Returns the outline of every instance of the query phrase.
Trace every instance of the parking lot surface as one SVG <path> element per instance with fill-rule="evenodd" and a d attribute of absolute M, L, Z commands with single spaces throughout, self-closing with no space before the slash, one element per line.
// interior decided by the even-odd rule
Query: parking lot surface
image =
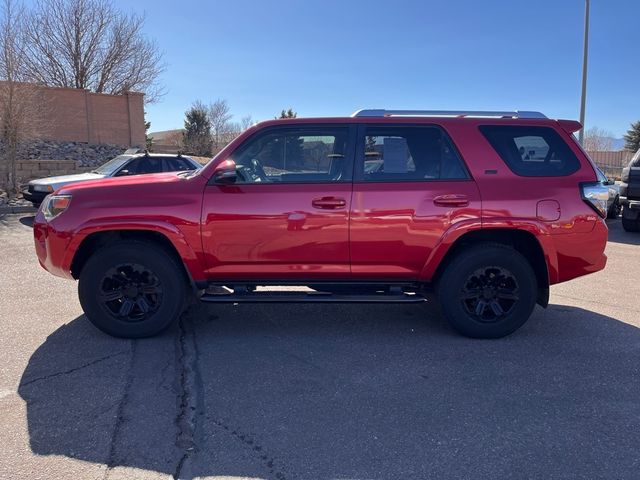
<path fill-rule="evenodd" d="M 74 283 L 55 278 L 39 267 L 33 249 L 29 216 L 0 217 L 0 479 L 29 478 L 84 479 L 153 478 L 394 479 L 599 478 L 638 479 L 640 465 L 640 235 L 623 233 L 619 221 L 610 222 L 609 263 L 604 271 L 552 288 L 551 305 L 546 311 L 538 307 L 532 319 L 514 335 L 500 340 L 470 340 L 456 335 L 448 328 L 435 305 L 220 305 L 191 308 L 174 328 L 157 338 L 133 341 L 111 338 L 94 329 L 82 315 Z"/>

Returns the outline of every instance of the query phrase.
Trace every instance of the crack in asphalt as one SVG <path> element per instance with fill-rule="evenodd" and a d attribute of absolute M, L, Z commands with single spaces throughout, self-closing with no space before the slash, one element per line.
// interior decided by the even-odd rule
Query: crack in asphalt
<path fill-rule="evenodd" d="M 133 367 L 137 344 L 136 340 L 131 340 L 130 347 L 130 354 L 129 365 L 127 369 L 127 374 L 123 388 L 123 393 L 117 408 L 116 419 L 109 447 L 109 454 L 107 460 L 107 467 L 104 475 L 103 480 L 107 480 L 111 471 L 116 465 L 116 450 L 118 441 L 124 420 L 124 409 L 127 403 L 130 389 L 133 381 Z"/>
<path fill-rule="evenodd" d="M 67 370 L 53 373 L 21 382 L 19 386 L 22 387 L 44 380 L 48 380 L 56 377 L 70 374 L 75 372 L 92 366 L 110 359 L 127 353 L 126 351 L 122 351 L 99 358 L 80 366 Z"/>
<path fill-rule="evenodd" d="M 193 479 L 193 461 L 198 449 L 196 438 L 197 420 L 199 413 L 199 399 L 202 393 L 202 384 L 198 369 L 199 357 L 195 336 L 192 328 L 186 326 L 185 315 L 179 319 L 178 326 L 179 332 L 176 341 L 176 361 L 177 365 L 176 370 L 179 374 L 178 380 L 180 389 L 179 406 L 176 421 L 178 431 L 175 444 L 183 452 L 173 475 L 173 479 Z"/>
<path fill-rule="evenodd" d="M 249 435 L 242 432 L 237 429 L 233 429 L 219 420 L 206 417 L 216 425 L 220 427 L 235 438 L 251 449 L 268 469 L 272 478 L 276 478 L 278 480 L 286 480 L 286 476 L 279 467 L 278 469 L 275 459 L 266 453 L 264 447 Z"/>

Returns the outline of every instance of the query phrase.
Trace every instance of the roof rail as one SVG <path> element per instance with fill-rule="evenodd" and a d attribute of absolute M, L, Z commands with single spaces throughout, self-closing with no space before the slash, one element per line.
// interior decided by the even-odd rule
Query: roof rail
<path fill-rule="evenodd" d="M 455 117 L 490 117 L 511 118 L 534 119 L 544 119 L 548 118 L 543 113 L 535 111 L 477 111 L 421 110 L 397 110 L 375 109 L 362 109 L 353 113 L 351 117 L 373 117 L 404 116 Z"/>

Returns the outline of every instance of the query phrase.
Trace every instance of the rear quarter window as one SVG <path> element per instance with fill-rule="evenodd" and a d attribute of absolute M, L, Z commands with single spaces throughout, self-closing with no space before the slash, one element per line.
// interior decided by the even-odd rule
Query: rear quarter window
<path fill-rule="evenodd" d="M 571 149 L 562 138 L 554 129 L 549 127 L 486 125 L 479 127 L 481 132 L 506 164 L 516 175 L 531 177 L 565 176 L 576 172 L 580 167 L 580 162 Z"/>

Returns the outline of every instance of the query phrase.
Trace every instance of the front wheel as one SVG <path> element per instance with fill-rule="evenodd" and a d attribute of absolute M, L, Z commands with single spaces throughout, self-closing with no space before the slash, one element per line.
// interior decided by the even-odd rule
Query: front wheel
<path fill-rule="evenodd" d="M 104 332 L 113 336 L 127 338 L 139 338 L 152 336 L 161 332 L 177 319 L 185 306 L 187 295 L 187 286 L 183 268 L 169 252 L 158 246 L 137 241 L 124 241 L 102 248 L 87 261 L 80 274 L 78 289 L 80 302 L 87 317 L 95 326 Z"/>
<path fill-rule="evenodd" d="M 537 283 L 534 271 L 528 261 L 518 252 L 512 248 L 497 244 L 486 244 L 471 247 L 456 256 L 446 268 L 437 285 L 437 293 L 444 314 L 452 327 L 463 335 L 475 338 L 499 338 L 511 334 L 523 325 L 529 318 L 535 306 L 537 294 Z"/>

